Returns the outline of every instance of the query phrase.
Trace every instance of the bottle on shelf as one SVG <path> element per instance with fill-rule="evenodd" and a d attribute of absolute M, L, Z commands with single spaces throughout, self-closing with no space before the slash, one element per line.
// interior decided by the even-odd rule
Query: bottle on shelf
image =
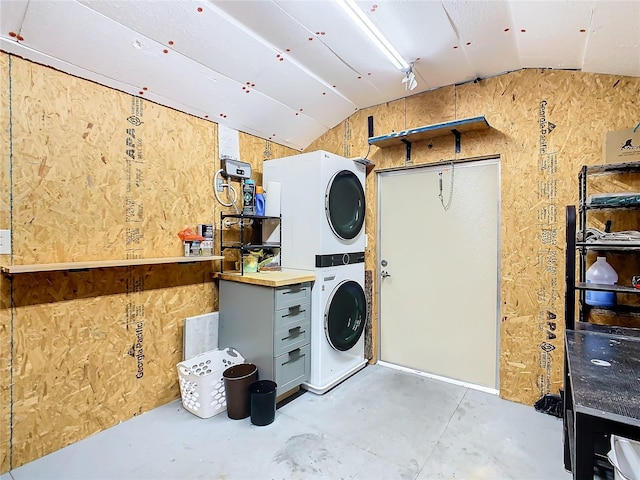
<path fill-rule="evenodd" d="M 256 186 L 255 203 L 255 214 L 259 216 L 265 216 L 265 200 L 263 188 L 262 186 Z"/>
<path fill-rule="evenodd" d="M 243 208 L 242 213 L 245 215 L 255 215 L 255 184 L 253 180 L 247 178 L 243 185 Z"/>
<path fill-rule="evenodd" d="M 589 283 L 612 285 L 616 284 L 618 280 L 618 276 L 616 272 L 606 260 L 605 256 L 598 256 L 596 262 L 592 264 L 586 272 L 586 282 Z M 616 296 L 615 292 L 596 291 L 587 290 L 585 300 L 588 305 L 600 307 L 612 307 L 616 305 Z"/>

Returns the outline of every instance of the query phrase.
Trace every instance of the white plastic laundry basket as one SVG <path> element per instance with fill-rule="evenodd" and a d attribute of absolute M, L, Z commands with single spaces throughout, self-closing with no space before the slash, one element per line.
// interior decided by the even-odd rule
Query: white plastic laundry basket
<path fill-rule="evenodd" d="M 201 418 L 209 418 L 226 410 L 226 405 L 223 373 L 229 366 L 241 363 L 245 361 L 238 351 L 232 348 L 227 348 L 223 350 L 214 350 L 203 353 L 177 364 L 182 403 L 186 410 Z"/>

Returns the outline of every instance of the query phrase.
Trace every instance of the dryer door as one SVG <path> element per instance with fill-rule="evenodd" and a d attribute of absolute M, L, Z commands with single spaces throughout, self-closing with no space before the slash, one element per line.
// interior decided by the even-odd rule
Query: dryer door
<path fill-rule="evenodd" d="M 363 226 L 365 215 L 365 194 L 362 185 L 358 178 L 353 172 L 346 170 L 342 170 L 334 175 L 329 183 L 325 197 L 325 207 L 327 219 L 335 235 L 344 240 L 350 240 L 356 237 L 360 232 Z"/>
<path fill-rule="evenodd" d="M 339 284 L 332 292 L 325 307 L 324 318 L 325 334 L 330 345 L 335 349 L 341 351 L 346 351 L 350 349 L 358 342 L 365 328 L 367 311 L 365 294 L 363 288 L 356 281 L 346 280 Z"/>

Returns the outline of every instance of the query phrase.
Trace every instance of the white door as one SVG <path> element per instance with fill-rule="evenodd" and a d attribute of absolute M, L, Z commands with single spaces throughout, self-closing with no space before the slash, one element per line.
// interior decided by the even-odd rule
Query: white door
<path fill-rule="evenodd" d="M 499 166 L 498 159 L 454 164 L 451 184 L 452 167 L 448 164 L 382 173 L 378 176 L 379 214 L 380 334 L 380 357 L 381 361 L 497 390 L 498 350 L 498 290 Z"/>

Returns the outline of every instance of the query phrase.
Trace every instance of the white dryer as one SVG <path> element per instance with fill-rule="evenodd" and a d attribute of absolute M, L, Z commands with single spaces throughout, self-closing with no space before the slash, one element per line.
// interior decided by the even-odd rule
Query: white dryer
<path fill-rule="evenodd" d="M 323 394 L 365 366 L 366 362 L 364 355 L 364 331 L 367 320 L 367 302 L 364 289 L 364 263 L 358 263 L 315 269 L 316 279 L 312 289 L 312 297 L 311 346 L 310 344 L 311 366 L 310 380 L 301 386 L 314 393 Z"/>
<path fill-rule="evenodd" d="M 312 269 L 323 266 L 319 257 L 325 255 L 339 255 L 364 252 L 366 244 L 365 227 L 365 165 L 322 150 L 308 153 L 264 161 L 263 166 L 263 184 L 266 185 L 270 182 L 279 182 L 281 191 L 280 205 L 281 209 L 282 250 L 281 264 L 285 267 L 301 269 Z M 266 201 L 269 202 L 269 192 L 266 191 Z"/>

